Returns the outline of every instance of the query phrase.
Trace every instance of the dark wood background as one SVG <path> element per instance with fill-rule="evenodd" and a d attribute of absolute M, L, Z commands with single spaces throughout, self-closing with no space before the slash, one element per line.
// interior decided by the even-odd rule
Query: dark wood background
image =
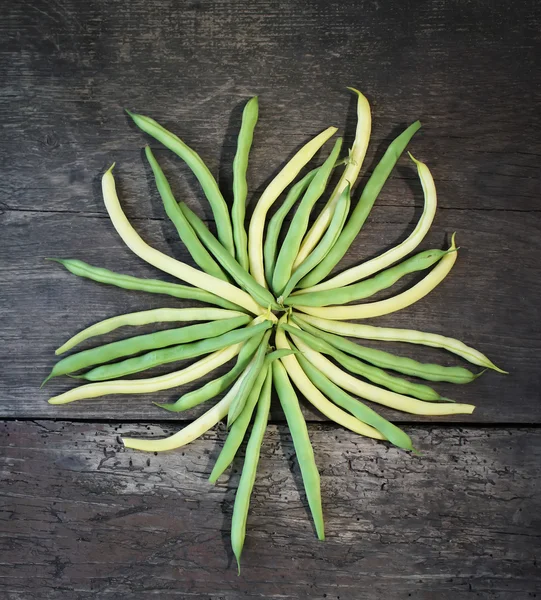
<path fill-rule="evenodd" d="M 6 600 L 188 598 L 227 600 L 239 598 L 418 599 L 527 599 L 541 590 L 540 554 L 541 292 L 541 140 L 541 8 L 538 2 L 439 1 L 168 1 L 36 0 L 2 3 L 0 19 L 1 225 L 0 468 L 0 596 Z M 438 389 L 479 407 L 471 417 L 423 419 L 387 411 L 385 415 L 402 422 L 424 455 L 413 457 L 334 427 L 309 410 L 310 430 L 321 474 L 328 540 L 319 544 L 314 537 L 289 436 L 276 409 L 265 442 L 251 509 L 241 577 L 231 564 L 228 531 L 240 464 L 214 488 L 205 481 L 225 435 L 221 428 L 180 451 L 154 457 L 122 450 L 117 441 L 118 433 L 163 436 L 178 427 L 150 401 L 175 398 L 176 390 L 152 397 L 107 398 L 51 408 L 45 400 L 71 385 L 60 379 L 39 391 L 40 382 L 52 366 L 54 349 L 74 332 L 105 317 L 137 309 L 183 304 L 84 282 L 44 260 L 45 256 L 72 257 L 135 275 L 158 276 L 124 247 L 106 217 L 98 187 L 103 170 L 114 160 L 123 207 L 145 239 L 174 256 L 188 260 L 162 210 L 140 151 L 146 140 L 127 120 L 123 106 L 148 114 L 170 127 L 200 152 L 230 198 L 230 170 L 242 104 L 254 93 L 260 96 L 260 115 L 249 173 L 253 198 L 289 155 L 319 130 L 333 123 L 352 141 L 356 112 L 345 86 L 359 87 L 372 102 L 373 134 L 363 179 L 397 131 L 419 117 L 424 125 L 409 148 L 431 167 L 438 186 L 440 210 L 424 246 L 440 245 L 455 230 L 462 251 L 452 275 L 428 298 L 406 310 L 377 320 L 378 324 L 412 327 L 452 335 L 484 351 L 511 375 L 489 373 L 468 387 Z M 411 231 L 422 210 L 422 194 L 414 170 L 404 157 L 383 191 L 347 262 L 357 262 L 399 242 Z M 177 195 L 209 218 L 199 187 L 180 160 L 160 148 L 156 150 Z M 414 347 L 404 350 L 419 358 L 454 362 L 441 352 Z"/>

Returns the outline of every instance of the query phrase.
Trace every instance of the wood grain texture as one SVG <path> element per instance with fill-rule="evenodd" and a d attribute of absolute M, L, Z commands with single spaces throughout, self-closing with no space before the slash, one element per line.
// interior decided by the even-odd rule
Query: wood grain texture
<path fill-rule="evenodd" d="M 54 349 L 80 329 L 109 316 L 146 308 L 183 305 L 183 301 L 171 298 L 121 290 L 77 278 L 57 265 L 45 262 L 44 256 L 74 257 L 129 274 L 162 277 L 158 271 L 148 267 L 124 247 L 107 218 L 71 215 L 66 227 L 66 215 L 7 212 L 2 217 L 8 237 L 0 275 L 10 303 L 0 320 L 6 336 L 0 351 L 1 388 L 0 409 L 3 416 L 19 417 L 164 419 L 190 418 L 201 410 L 174 415 L 158 409 L 150 401 L 172 401 L 183 392 L 177 389 L 150 396 L 99 399 L 53 408 L 45 402 L 48 397 L 74 386 L 68 378 L 54 379 L 38 392 L 39 385 L 54 364 Z M 541 294 L 539 256 L 541 252 L 541 215 L 510 212 L 503 221 L 496 212 L 448 210 L 439 214 L 422 247 L 444 247 L 449 232 L 456 231 L 461 250 L 458 262 L 448 279 L 428 297 L 404 311 L 369 321 L 375 324 L 410 327 L 454 336 L 478 348 L 512 373 L 507 377 L 490 372 L 468 386 L 435 385 L 444 395 L 478 405 L 478 410 L 471 416 L 438 418 L 436 422 L 454 420 L 475 422 L 532 423 L 541 421 L 539 390 L 541 386 L 541 310 L 537 299 Z M 418 209 L 377 208 L 344 264 L 372 255 L 406 236 L 418 215 Z M 137 219 L 133 221 L 144 237 L 166 252 L 187 260 L 185 252 L 164 221 Z M 377 346 L 424 360 L 463 365 L 460 360 L 442 351 L 404 344 L 372 343 Z M 392 411 L 382 411 L 393 419 L 411 421 L 418 418 Z M 110 340 L 134 334 L 127 331 L 118 331 L 104 339 Z M 186 363 L 166 366 L 165 372 L 172 371 Z M 99 338 L 83 346 L 101 343 Z"/>
<path fill-rule="evenodd" d="M 481 422 L 539 422 L 539 351 L 541 344 L 539 309 L 539 239 L 540 74 L 534 63 L 541 45 L 539 4 L 528 2 L 490 7 L 481 1 L 454 4 L 370 2 L 213 2 L 119 2 L 65 0 L 59 4 L 40 0 L 29 5 L 3 3 L 0 24 L 0 115 L 6 134 L 0 139 L 0 159 L 4 168 L 1 225 L 2 327 L 0 415 L 12 416 L 91 418 L 96 417 L 165 418 L 144 398 L 51 409 L 36 387 L 51 366 L 53 348 L 77 329 L 109 315 L 168 303 L 164 298 L 147 298 L 78 281 L 41 261 L 44 256 L 74 256 L 136 274 L 153 274 L 123 249 L 105 216 L 99 189 L 100 173 L 115 159 L 123 206 L 148 240 L 180 257 L 186 257 L 162 211 L 140 151 L 146 141 L 121 110 L 125 106 L 152 115 L 177 132 L 206 159 L 230 200 L 231 164 L 242 104 L 250 94 L 260 94 L 261 113 L 249 173 L 253 199 L 283 161 L 310 136 L 332 123 L 342 127 L 350 144 L 355 124 L 354 101 L 344 87 L 355 84 L 368 94 L 373 106 L 374 130 L 363 179 L 392 137 L 406 124 L 420 117 L 425 125 L 410 147 L 419 158 L 428 160 L 437 180 L 441 207 L 431 240 L 441 246 L 445 232 L 457 230 L 464 254 L 452 278 L 424 303 L 378 322 L 452 334 L 479 347 L 513 373 L 508 379 L 490 375 L 453 395 L 482 407 L 469 420 Z M 354 262 L 394 243 L 420 214 L 421 199 L 415 173 L 404 157 L 381 196 L 368 227 L 346 259 Z M 157 152 L 178 196 L 200 210 L 204 203 L 197 183 L 180 161 L 164 150 Z M 405 351 L 421 358 L 426 355 L 417 348 Z M 54 393 L 67 385 L 59 382 L 48 388 Z"/>
<path fill-rule="evenodd" d="M 472 598 L 505 600 L 535 598 L 541 586 L 541 571 L 537 562 L 540 539 L 540 485 L 541 435 L 538 429 L 408 428 L 424 456 L 415 457 L 328 426 L 311 426 L 311 437 L 321 476 L 327 540 L 318 543 L 309 520 L 290 437 L 284 427 L 268 426 L 252 501 L 240 578 L 236 574 L 229 546 L 229 527 L 240 462 L 213 487 L 206 481 L 225 436 L 223 430 L 211 433 L 179 451 L 156 455 L 126 451 L 116 441 L 118 434 L 158 437 L 173 432 L 172 426 L 35 421 L 5 423 L 2 427 L 1 551 L 0 588 L 3 599 L 82 600 L 88 598 L 137 600 L 150 597 L 225 600 L 248 598 L 371 600 L 375 598 L 459 600 Z"/>

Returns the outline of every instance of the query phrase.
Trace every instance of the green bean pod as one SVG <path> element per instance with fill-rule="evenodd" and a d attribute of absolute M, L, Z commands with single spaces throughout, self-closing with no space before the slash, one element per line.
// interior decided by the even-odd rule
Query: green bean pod
<path fill-rule="evenodd" d="M 265 274 L 266 281 L 270 285 L 272 282 L 272 278 L 275 266 L 277 245 L 280 233 L 284 220 L 301 195 L 305 192 L 307 188 L 317 173 L 319 167 L 309 172 L 298 182 L 292 186 L 282 204 L 269 221 L 266 234 L 263 251 Z"/>
<path fill-rule="evenodd" d="M 355 373 L 376 384 L 398 393 L 411 396 L 429 402 L 451 401 L 449 399 L 441 397 L 436 391 L 427 385 L 415 383 L 389 374 L 384 370 L 361 361 L 339 350 L 329 343 L 313 335 L 298 328 L 287 325 L 282 326 L 294 339 L 299 338 L 309 345 L 312 349 L 331 356 L 341 365 L 351 372 Z"/>
<path fill-rule="evenodd" d="M 255 408 L 260 396 L 263 385 L 269 373 L 269 367 L 264 365 L 260 370 L 250 390 L 244 406 L 238 417 L 230 427 L 228 435 L 211 473 L 208 480 L 214 484 L 232 462 L 239 448 L 243 441 Z"/>
<path fill-rule="evenodd" d="M 421 252 L 397 265 L 387 269 L 370 278 L 355 284 L 339 288 L 290 296 L 283 302 L 288 305 L 315 306 L 319 307 L 331 305 L 339 305 L 366 298 L 392 286 L 400 279 L 408 274 L 428 269 L 448 253 L 456 250 L 446 250 L 432 249 Z"/>
<path fill-rule="evenodd" d="M 304 488 L 318 537 L 321 541 L 325 539 L 324 526 L 321 497 L 320 478 L 316 463 L 305 420 L 299 405 L 297 396 L 284 367 L 280 362 L 276 361 L 272 366 L 273 380 L 292 438 L 303 481 Z"/>
<path fill-rule="evenodd" d="M 411 439 L 406 433 L 382 417 L 377 413 L 361 402 L 348 394 L 324 375 L 321 371 L 314 366 L 300 353 L 297 357 L 306 374 L 315 386 L 335 403 L 354 415 L 359 420 L 370 425 L 380 432 L 389 442 L 398 447 L 407 450 L 413 450 Z"/>
<path fill-rule="evenodd" d="M 49 258 L 48 260 L 59 263 L 72 273 L 80 277 L 86 278 L 101 283 L 118 287 L 129 290 L 141 291 L 149 293 L 166 295 L 182 299 L 188 299 L 216 305 L 228 309 L 245 312 L 244 308 L 227 300 L 200 288 L 185 285 L 166 282 L 160 280 L 141 278 L 117 273 L 101 267 L 96 267 L 77 259 L 67 259 Z"/>
<path fill-rule="evenodd" d="M 251 275 L 243 269 L 231 255 L 229 255 L 199 217 L 184 203 L 180 203 L 179 206 L 189 222 L 199 237 L 216 258 L 222 265 L 232 276 L 238 284 L 242 287 L 264 308 L 271 306 L 275 309 L 279 308 L 272 294 L 265 288 L 255 281 Z"/>
<path fill-rule="evenodd" d="M 122 327 L 131 326 L 140 326 L 160 322 L 211 321 L 243 316 L 242 312 L 207 307 L 205 308 L 168 308 L 154 309 L 124 314 L 103 320 L 84 329 L 68 340 L 55 351 L 56 356 L 62 354 L 90 338 L 103 335 Z"/>
<path fill-rule="evenodd" d="M 198 340 L 219 336 L 248 323 L 251 319 L 247 314 L 243 316 L 167 330 L 136 336 L 79 352 L 60 360 L 55 366 L 45 381 L 53 377 L 75 372 L 95 365 L 109 362 L 126 356 L 133 355 L 148 350 L 162 348 L 179 344 L 184 344 Z"/>
<path fill-rule="evenodd" d="M 253 428 L 247 445 L 244 464 L 235 499 L 231 527 L 231 544 L 237 562 L 239 575 L 240 573 L 240 559 L 244 543 L 250 499 L 255 480 L 261 445 L 267 425 L 270 408 L 272 379 L 269 373 L 264 383 L 258 403 Z"/>
<path fill-rule="evenodd" d="M 254 131 L 258 118 L 258 97 L 253 97 L 248 102 L 243 111 L 241 127 L 237 142 L 237 151 L 233 163 L 233 197 L 232 216 L 233 234 L 237 261 L 245 271 L 249 271 L 249 264 L 247 248 L 247 236 L 244 223 L 247 193 L 247 183 L 246 176 L 250 149 L 252 144 Z"/>
<path fill-rule="evenodd" d="M 159 350 L 155 350 L 133 358 L 127 359 L 123 361 L 94 368 L 80 377 L 90 381 L 102 381 L 122 377 L 159 366 L 165 364 L 199 356 L 242 342 L 261 331 L 270 328 L 272 324 L 269 320 L 259 325 L 232 331 L 216 337 L 202 340 L 188 344 L 182 344 Z"/>
<path fill-rule="evenodd" d="M 457 384 L 465 384 L 474 380 L 483 373 L 475 374 L 463 367 L 449 367 L 433 363 L 422 363 L 410 358 L 363 346 L 337 335 L 322 330 L 310 324 L 303 318 L 295 314 L 291 319 L 301 328 L 331 344 L 342 351 L 357 357 L 381 368 L 391 370 L 430 381 L 438 382 L 442 381 Z"/>
<path fill-rule="evenodd" d="M 250 338 L 244 343 L 238 356 L 234 367 L 220 377 L 213 379 L 203 386 L 183 395 L 175 403 L 154 403 L 158 406 L 172 412 L 181 412 L 199 405 L 216 396 L 227 389 L 242 373 L 252 358 L 263 337 L 264 331 L 259 334 Z"/>
<path fill-rule="evenodd" d="M 153 137 L 180 157 L 190 168 L 198 180 L 210 204 L 217 227 L 219 240 L 228 252 L 234 257 L 235 252 L 231 222 L 227 205 L 212 174 L 199 155 L 179 138 L 170 132 L 154 120 L 146 116 L 126 111 L 140 129 Z"/>
<path fill-rule="evenodd" d="M 329 226 L 321 240 L 314 249 L 292 274 L 282 293 L 282 300 L 287 299 L 297 284 L 301 279 L 321 262 L 336 242 L 341 232 L 346 221 L 350 206 L 350 187 L 347 183 L 336 204 Z"/>
<path fill-rule="evenodd" d="M 315 285 L 325 278 L 344 256 L 364 224 L 383 186 L 390 175 L 392 170 L 411 139 L 421 126 L 421 122 L 417 121 L 411 125 L 390 144 L 382 158 L 377 165 L 365 186 L 359 200 L 337 242 L 329 253 L 319 265 L 299 282 L 299 287 L 303 288 Z"/>
<path fill-rule="evenodd" d="M 254 356 L 253 363 L 250 367 L 249 371 L 238 393 L 231 403 L 228 412 L 228 419 L 227 424 L 229 428 L 232 425 L 241 413 L 244 407 L 251 389 L 259 374 L 263 367 L 267 350 L 267 345 L 272 331 L 267 331 L 264 336 L 262 342 L 259 347 Z"/>
<path fill-rule="evenodd" d="M 307 230 L 311 211 L 316 201 L 320 198 L 324 191 L 341 149 L 342 143 L 342 138 L 338 138 L 329 156 L 319 169 L 316 175 L 310 183 L 295 213 L 277 258 L 272 280 L 272 288 L 276 295 L 281 295 L 292 273 L 293 265 L 298 253 L 303 237 Z"/>
<path fill-rule="evenodd" d="M 204 271 L 211 275 L 228 282 L 227 277 L 221 268 L 216 262 L 201 242 L 195 233 L 180 209 L 174 197 L 169 184 L 159 164 L 155 158 L 149 146 L 145 146 L 145 154 L 153 172 L 157 188 L 161 198 L 167 215 L 177 230 L 179 236 L 197 265 Z"/>

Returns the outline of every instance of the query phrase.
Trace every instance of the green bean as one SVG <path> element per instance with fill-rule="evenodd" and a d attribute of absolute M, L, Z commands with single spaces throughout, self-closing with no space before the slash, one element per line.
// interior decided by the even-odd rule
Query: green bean
<path fill-rule="evenodd" d="M 187 264 L 177 260 L 161 252 L 147 244 L 135 230 L 124 213 L 117 194 L 115 179 L 112 172 L 114 164 L 102 175 L 102 189 L 104 204 L 114 228 L 127 246 L 138 257 L 157 268 L 190 284 L 225 298 L 248 309 L 253 314 L 260 315 L 265 313 L 265 309 L 258 305 L 249 294 L 228 282 L 219 279 Z"/>
<path fill-rule="evenodd" d="M 313 365 L 302 354 L 298 354 L 298 359 L 302 367 L 311 381 L 317 388 L 334 402 L 352 414 L 361 421 L 370 425 L 380 432 L 389 442 L 398 447 L 407 450 L 413 450 L 411 439 L 406 433 L 382 417 L 377 413 L 361 402 L 348 394 L 324 375 L 322 372 Z"/>
<path fill-rule="evenodd" d="M 238 417 L 231 426 L 224 445 L 219 455 L 209 478 L 210 483 L 215 483 L 232 462 L 239 448 L 243 441 L 255 408 L 260 396 L 263 385 L 269 373 L 269 368 L 264 366 L 260 370 L 249 393 L 245 404 Z"/>
<path fill-rule="evenodd" d="M 199 155 L 179 138 L 170 132 L 154 120 L 145 116 L 126 111 L 140 129 L 153 137 L 180 157 L 190 168 L 198 180 L 211 206 L 218 232 L 218 238 L 227 251 L 233 256 L 235 252 L 233 238 L 231 222 L 227 205 L 212 174 Z"/>
<path fill-rule="evenodd" d="M 319 169 L 316 175 L 310 183 L 300 203 L 290 224 L 288 231 L 277 258 L 272 280 L 272 288 L 276 295 L 281 295 L 291 275 L 294 262 L 299 250 L 303 237 L 307 230 L 310 214 L 315 203 L 321 196 L 325 190 L 329 178 L 342 146 L 342 138 L 338 138 L 329 156 Z"/>
<path fill-rule="evenodd" d="M 249 263 L 247 249 L 247 237 L 244 223 L 247 193 L 247 183 L 246 176 L 249 154 L 253 139 L 253 134 L 258 118 L 258 97 L 253 97 L 248 102 L 243 111 L 241 127 L 237 142 L 237 151 L 233 163 L 233 198 L 232 214 L 233 234 L 237 261 L 245 271 L 249 271 Z"/>
<path fill-rule="evenodd" d="M 263 261 L 263 241 L 266 215 L 272 205 L 295 178 L 321 147 L 337 130 L 336 127 L 329 127 L 311 140 L 300 149 L 288 162 L 273 179 L 261 195 L 255 207 L 249 224 L 248 245 L 248 250 L 250 265 L 250 272 L 260 285 L 266 286 L 265 273 Z"/>
<path fill-rule="evenodd" d="M 396 163 L 398 159 L 415 133 L 421 126 L 421 122 L 417 121 L 411 125 L 391 143 L 370 177 L 350 218 L 334 247 L 319 265 L 299 282 L 299 287 L 309 287 L 318 283 L 331 272 L 345 254 L 361 229 L 371 210 L 373 205 Z"/>
<path fill-rule="evenodd" d="M 188 221 L 202 241 L 222 265 L 233 277 L 238 284 L 242 287 L 262 306 L 266 308 L 272 306 L 275 310 L 280 308 L 276 303 L 275 299 L 269 291 L 254 280 L 252 276 L 241 267 L 232 256 L 228 254 L 218 241 L 208 229 L 202 220 L 184 203 L 180 203 L 179 205 Z"/>
<path fill-rule="evenodd" d="M 296 295 L 287 298 L 284 303 L 291 306 L 312 306 L 321 307 L 331 305 L 339 305 L 366 298 L 380 291 L 390 287 L 407 274 L 427 269 L 433 265 L 450 252 L 455 252 L 456 250 L 446 250 L 431 249 L 422 252 L 392 267 L 382 271 L 376 275 L 358 283 L 340 288 Z"/>
<path fill-rule="evenodd" d="M 414 158 L 411 153 L 407 153 L 416 165 L 423 189 L 424 201 L 424 207 L 422 215 L 415 228 L 408 238 L 396 246 L 373 258 L 358 265 L 345 270 L 327 280 L 312 287 L 302 289 L 301 293 L 313 292 L 342 287 L 366 278 L 378 272 L 405 257 L 419 245 L 429 230 L 435 216 L 437 204 L 437 194 L 433 178 L 427 166 Z"/>
<path fill-rule="evenodd" d="M 357 95 L 357 123 L 354 141 L 344 162 L 345 166 L 339 181 L 324 207 L 316 219 L 303 241 L 294 264 L 294 269 L 298 267 L 308 256 L 320 240 L 330 223 L 332 213 L 344 187 L 348 181 L 353 189 L 357 179 L 368 147 L 371 130 L 371 113 L 369 103 L 362 93 L 351 87 L 347 88 Z"/>
<path fill-rule="evenodd" d="M 277 361 L 272 366 L 273 381 L 291 434 L 304 485 L 306 495 L 318 537 L 321 541 L 325 539 L 324 524 L 321 499 L 320 478 L 316 463 L 305 420 L 299 405 L 299 401 L 285 369 L 281 362 Z"/>
<path fill-rule="evenodd" d="M 351 375 L 333 363 L 322 354 L 313 350 L 300 339 L 296 338 L 297 348 L 303 353 L 303 357 L 308 360 L 338 386 L 358 396 L 396 410 L 418 415 L 435 416 L 462 414 L 470 414 L 476 409 L 473 405 L 449 402 L 426 402 L 387 390 L 361 380 Z"/>
<path fill-rule="evenodd" d="M 301 180 L 291 187 L 283 203 L 270 220 L 267 229 L 263 252 L 264 258 L 265 277 L 269 285 L 271 284 L 276 260 L 276 251 L 279 237 L 282 225 L 287 215 L 298 199 L 305 191 L 317 173 L 319 167 L 306 174 Z"/>
<path fill-rule="evenodd" d="M 257 405 L 257 409 L 253 427 L 247 446 L 244 464 L 235 499 L 232 518 L 231 531 L 231 540 L 232 548 L 236 558 L 239 575 L 240 573 L 240 560 L 245 538 L 246 526 L 251 494 L 254 486 L 261 445 L 267 425 L 270 407 L 272 379 L 269 372 L 266 379 Z"/>
<path fill-rule="evenodd" d="M 309 272 L 318 265 L 328 253 L 336 242 L 341 232 L 346 221 L 350 206 L 350 187 L 347 183 L 344 189 L 336 204 L 329 226 L 323 237 L 314 249 L 292 274 L 287 284 L 282 293 L 283 299 L 288 298 L 298 282 Z"/>
<path fill-rule="evenodd" d="M 302 340 L 314 350 L 332 356 L 335 360 L 349 371 L 360 375 L 366 379 L 376 384 L 401 394 L 408 395 L 428 402 L 451 401 L 447 398 L 443 398 L 433 389 L 426 385 L 411 382 L 402 378 L 390 375 L 385 371 L 379 368 L 365 363 L 339 350 L 328 342 L 298 328 L 287 325 L 282 326 L 294 339 L 299 338 Z"/>
<path fill-rule="evenodd" d="M 139 326 L 153 323 L 162 322 L 203 321 L 218 320 L 242 316 L 242 312 L 204 307 L 206 308 L 165 308 L 142 311 L 125 314 L 103 320 L 83 330 L 71 338 L 55 351 L 56 355 L 62 354 L 82 342 L 93 337 L 103 335 L 125 326 Z"/>
<path fill-rule="evenodd" d="M 248 339 L 243 345 L 234 367 L 222 376 L 215 379 L 209 382 L 202 387 L 185 394 L 173 403 L 155 404 L 158 406 L 172 412 L 180 412 L 194 407 L 214 397 L 227 389 L 245 369 L 263 338 L 264 332 L 261 333 Z"/>
<path fill-rule="evenodd" d="M 241 347 L 240 343 L 217 351 L 206 356 L 180 370 L 160 376 L 142 379 L 107 381 L 94 383 L 78 386 L 48 400 L 49 404 L 56 405 L 62 405 L 84 399 L 89 399 L 108 395 L 127 394 L 146 394 L 181 386 L 192 381 L 197 380 L 226 363 L 239 353 Z"/>
<path fill-rule="evenodd" d="M 291 319 L 303 329 L 324 340 L 342 351 L 362 359 L 384 369 L 390 369 L 411 376 L 437 382 L 443 381 L 458 384 L 466 384 L 476 379 L 485 371 L 475 374 L 463 367 L 449 367 L 432 363 L 422 363 L 410 358 L 363 346 L 342 337 L 317 328 L 309 323 L 305 318 L 295 314 Z"/>
<path fill-rule="evenodd" d="M 180 238 L 188 250 L 190 254 L 198 266 L 207 273 L 228 282 L 228 278 L 203 245 L 187 221 L 186 218 L 180 209 L 174 197 L 169 184 L 160 166 L 154 156 L 149 146 L 145 147 L 145 153 L 154 175 L 157 188 L 161 198 L 167 215 L 174 225 Z"/>
<path fill-rule="evenodd" d="M 272 331 L 267 331 L 259 347 L 254 356 L 253 363 L 250 368 L 249 372 L 242 385 L 239 392 L 233 400 L 229 408 L 227 424 L 229 428 L 233 424 L 240 414 L 245 405 L 249 394 L 264 364 L 268 341 Z"/>
<path fill-rule="evenodd" d="M 102 381 L 121 377 L 149 369 L 160 365 L 195 357 L 212 352 L 243 341 L 263 330 L 268 329 L 272 324 L 269 320 L 257 326 L 231 331 L 225 334 L 212 338 L 200 340 L 189 344 L 182 344 L 159 350 L 155 350 L 142 355 L 115 363 L 94 368 L 80 377 L 90 381 Z"/>
<path fill-rule="evenodd" d="M 145 279 L 117 273 L 104 268 L 96 267 L 77 259 L 66 259 L 50 258 L 46 260 L 57 262 L 62 265 L 69 271 L 75 275 L 105 284 L 114 286 L 129 290 L 141 291 L 149 293 L 167 295 L 181 299 L 188 299 L 216 305 L 228 309 L 246 312 L 244 308 L 221 297 L 199 288 L 180 284 L 176 284 L 153 279 Z"/>
<path fill-rule="evenodd" d="M 237 328 L 251 320 L 247 314 L 243 316 L 167 330 L 136 336 L 79 352 L 61 360 L 56 364 L 44 383 L 53 377 L 75 372 L 94 365 L 106 363 L 123 357 L 136 354 L 143 351 L 181 344 L 220 335 Z"/>

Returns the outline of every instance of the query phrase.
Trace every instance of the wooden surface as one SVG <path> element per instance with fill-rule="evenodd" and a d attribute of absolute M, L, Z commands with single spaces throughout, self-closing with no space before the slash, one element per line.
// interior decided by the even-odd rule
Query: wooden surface
<path fill-rule="evenodd" d="M 205 436 L 184 451 L 155 455 L 125 451 L 116 441 L 117 435 L 162 436 L 174 431 L 174 427 L 39 421 L 28 421 L 3 425 L 2 468 L 11 470 L 10 484 L 4 491 L 0 526 L 4 563 L 0 568 L 5 600 L 24 598 L 94 598 L 119 600 L 199 598 L 229 600 L 248 598 L 371 600 L 375 598 L 454 600 L 458 598 L 534 598 L 541 585 L 541 574 L 538 566 L 541 525 L 540 473 L 541 439 L 539 429 L 407 428 L 424 455 L 413 458 L 397 450 L 329 426 L 312 425 L 311 436 L 322 479 L 327 540 L 318 543 L 307 517 L 304 494 L 299 492 L 299 469 L 286 427 L 270 425 L 266 433 L 249 522 L 240 578 L 233 567 L 228 534 L 240 463 L 235 464 L 232 476 L 223 476 L 215 487 L 206 481 L 225 436 L 223 429 Z"/>
<path fill-rule="evenodd" d="M 10 600 L 111 598 L 323 598 L 532 599 L 539 590 L 539 444 L 541 365 L 541 184 L 541 72 L 541 7 L 538 2 L 434 1 L 241 1 L 35 0 L 29 3 L 5 2 L 0 5 L 0 163 L 2 171 L 0 206 L 0 418 L 2 522 L 0 597 Z M 176 398 L 178 390 L 151 397 L 95 400 L 57 408 L 47 405 L 47 396 L 70 387 L 67 381 L 53 381 L 42 391 L 38 386 L 52 366 L 54 349 L 79 329 L 110 315 L 157 306 L 182 306 L 182 302 L 117 290 L 79 279 L 42 259 L 49 256 L 72 257 L 135 275 L 161 277 L 124 248 L 105 214 L 98 186 L 101 174 L 114 160 L 122 205 L 146 241 L 179 258 L 188 259 L 163 213 L 140 150 L 148 140 L 130 124 L 122 109 L 127 107 L 157 118 L 200 152 L 230 200 L 232 160 L 242 104 L 254 93 L 260 96 L 260 117 L 249 168 L 250 196 L 254 200 L 282 163 L 311 136 L 334 123 L 351 145 L 355 123 L 354 102 L 344 87 L 358 86 L 372 102 L 373 133 L 361 184 L 394 135 L 418 117 L 424 123 L 409 149 L 429 164 L 438 185 L 439 211 L 423 247 L 441 246 L 454 230 L 462 251 L 453 273 L 435 292 L 412 308 L 371 322 L 450 334 L 482 350 L 512 374 L 505 377 L 490 373 L 466 387 L 437 389 L 478 406 L 473 416 L 430 420 L 382 411 L 393 420 L 406 422 L 424 455 L 414 458 L 322 423 L 318 414 L 306 408 L 322 478 L 328 540 L 317 544 L 308 520 L 290 442 L 282 425 L 270 425 L 256 487 L 241 578 L 230 565 L 228 528 L 237 475 L 213 488 L 205 481 L 224 435 L 221 429 L 181 451 L 156 457 L 123 451 L 115 440 L 120 431 L 157 435 L 176 429 L 150 401 Z M 414 170 L 404 156 L 379 198 L 365 228 L 343 264 L 353 264 L 403 240 L 422 213 L 422 195 Z M 176 195 L 210 219 L 201 191 L 184 165 L 164 149 L 156 149 Z M 411 356 L 457 363 L 440 351 L 393 347 Z"/>

